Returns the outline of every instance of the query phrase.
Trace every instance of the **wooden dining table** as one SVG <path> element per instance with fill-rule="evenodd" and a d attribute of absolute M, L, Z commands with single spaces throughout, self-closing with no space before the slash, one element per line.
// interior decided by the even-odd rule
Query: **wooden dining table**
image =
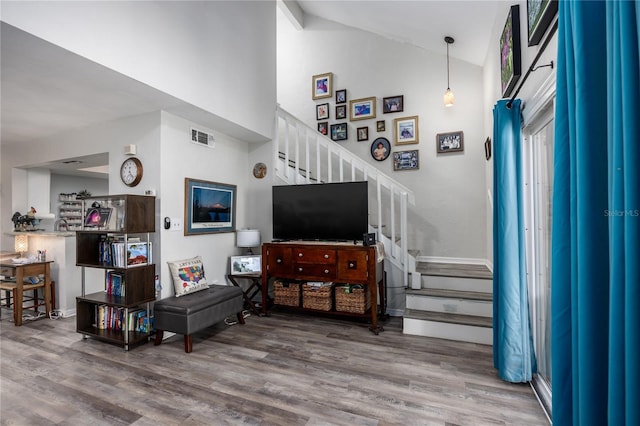
<path fill-rule="evenodd" d="M 32 291 L 36 291 L 40 288 L 44 288 L 44 297 L 46 316 L 49 319 L 51 310 L 51 283 L 50 266 L 53 261 L 40 261 L 12 262 L 3 261 L 0 265 L 0 269 L 2 277 L 0 280 L 0 290 L 12 291 L 14 326 L 22 326 L 24 292 Z M 37 282 L 25 281 L 28 277 L 37 277 Z"/>

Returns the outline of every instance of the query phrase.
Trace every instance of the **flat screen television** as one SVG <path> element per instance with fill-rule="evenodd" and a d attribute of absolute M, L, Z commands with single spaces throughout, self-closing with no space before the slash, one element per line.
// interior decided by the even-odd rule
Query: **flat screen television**
<path fill-rule="evenodd" d="M 332 241 L 355 241 L 363 239 L 363 234 L 368 233 L 368 185 L 365 180 L 355 182 L 277 186 L 273 186 L 273 240 L 309 240 Z"/>

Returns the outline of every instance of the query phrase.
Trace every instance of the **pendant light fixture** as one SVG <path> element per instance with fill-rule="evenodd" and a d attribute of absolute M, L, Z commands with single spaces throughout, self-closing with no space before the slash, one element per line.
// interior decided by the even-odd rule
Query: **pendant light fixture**
<path fill-rule="evenodd" d="M 445 93 L 443 98 L 445 106 L 449 107 L 453 106 L 454 102 L 454 95 L 450 88 L 449 79 L 449 45 L 454 43 L 454 39 L 449 36 L 445 36 L 444 40 L 447 44 L 447 89 Z"/>

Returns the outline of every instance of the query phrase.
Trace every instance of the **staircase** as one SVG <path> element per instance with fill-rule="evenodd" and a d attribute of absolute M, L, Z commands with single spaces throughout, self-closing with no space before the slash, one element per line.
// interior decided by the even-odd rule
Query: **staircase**
<path fill-rule="evenodd" d="M 276 112 L 276 118 L 273 156 L 275 177 L 287 184 L 327 183 L 362 180 L 369 182 L 370 232 L 375 232 L 378 240 L 384 243 L 385 251 L 385 270 L 396 268 L 401 271 L 402 285 L 405 289 L 406 307 L 404 314 L 404 333 L 492 345 L 492 274 L 486 266 L 428 262 L 417 262 L 419 254 L 409 249 L 406 243 L 411 224 L 407 220 L 407 209 L 415 203 L 415 195 L 412 191 L 329 138 L 322 135 L 278 106 Z"/>
<path fill-rule="evenodd" d="M 429 262 L 417 262 L 416 271 L 421 274 L 421 289 L 406 289 L 406 307 L 403 325 L 403 333 L 490 345 L 493 343 L 492 326 L 493 305 L 492 300 L 492 273 L 485 265 Z"/>
<path fill-rule="evenodd" d="M 415 259 L 411 258 L 407 244 L 408 237 L 407 207 L 415 204 L 415 196 L 412 190 L 403 185 L 339 144 L 324 136 L 278 106 L 276 113 L 274 148 L 274 175 L 282 181 L 288 184 L 326 183 L 352 181 L 369 181 L 369 213 L 370 232 L 375 232 L 378 241 L 383 242 L 385 249 L 385 260 L 402 271 L 404 288 L 409 286 L 409 281 L 414 275 Z"/>

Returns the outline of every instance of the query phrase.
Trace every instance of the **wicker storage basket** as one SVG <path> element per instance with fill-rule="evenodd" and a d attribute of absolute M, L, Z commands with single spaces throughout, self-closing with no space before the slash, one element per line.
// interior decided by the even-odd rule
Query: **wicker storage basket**
<path fill-rule="evenodd" d="M 332 291 L 333 285 L 328 285 L 316 286 L 308 284 L 303 284 L 302 288 L 303 294 L 303 308 L 324 311 L 330 311 L 332 308 Z"/>
<path fill-rule="evenodd" d="M 370 294 L 366 286 L 360 285 L 340 285 L 335 287 L 335 297 L 336 311 L 354 313 L 364 314 L 371 306 Z"/>
<path fill-rule="evenodd" d="M 274 303 L 278 305 L 282 305 L 300 307 L 300 284 L 292 282 L 284 282 L 277 279 L 274 283 Z"/>

